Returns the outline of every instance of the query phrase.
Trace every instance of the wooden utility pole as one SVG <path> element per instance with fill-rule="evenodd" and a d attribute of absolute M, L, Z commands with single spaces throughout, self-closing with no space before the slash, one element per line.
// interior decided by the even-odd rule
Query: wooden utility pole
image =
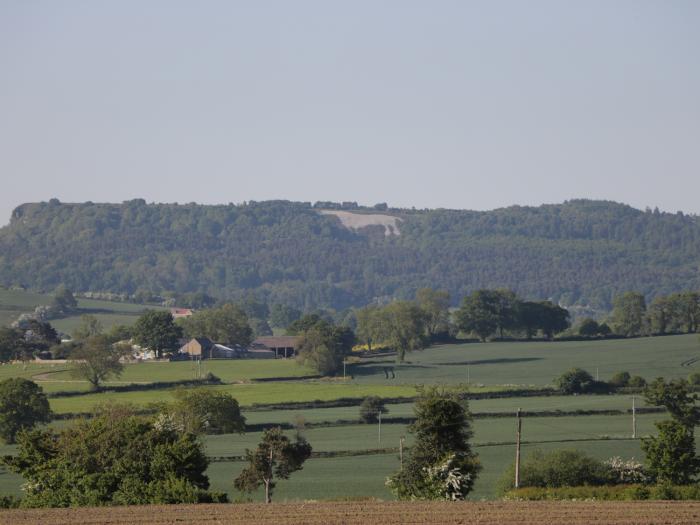
<path fill-rule="evenodd" d="M 632 396 L 632 439 L 636 439 L 637 430 L 636 415 L 636 396 Z"/>
<path fill-rule="evenodd" d="M 400 439 L 399 451 L 400 455 L 400 469 L 403 470 L 403 452 L 404 436 L 401 436 Z"/>
<path fill-rule="evenodd" d="M 381 444 L 381 414 L 382 414 L 381 410 L 379 410 L 378 417 L 378 443 Z"/>
<path fill-rule="evenodd" d="M 522 425 L 521 414 L 521 410 L 519 407 L 516 414 L 517 423 L 516 424 L 516 451 L 515 470 L 515 474 L 514 487 L 519 489 L 520 481 L 520 473 L 521 451 L 521 435 Z"/>
<path fill-rule="evenodd" d="M 343 379 L 346 379 L 346 362 L 344 358 L 343 363 Z"/>

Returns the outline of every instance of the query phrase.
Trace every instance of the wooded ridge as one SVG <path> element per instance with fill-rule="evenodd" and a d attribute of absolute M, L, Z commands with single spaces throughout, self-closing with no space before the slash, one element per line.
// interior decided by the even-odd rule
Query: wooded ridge
<path fill-rule="evenodd" d="M 218 298 L 236 300 L 251 293 L 271 304 L 280 303 L 308 310 L 319 307 L 341 309 L 394 298 L 412 298 L 419 287 L 448 289 L 455 304 L 465 295 L 479 288 L 509 288 L 526 298 L 549 298 L 566 306 L 578 305 L 609 310 L 613 296 L 630 289 L 642 292 L 649 300 L 656 296 L 700 287 L 700 219 L 693 215 L 643 211 L 610 201 L 573 200 L 560 204 L 531 207 L 516 206 L 489 211 L 394 209 L 382 204 L 369 209 L 352 203 L 307 203 L 283 201 L 249 202 L 237 205 L 148 204 L 141 198 L 119 204 L 65 204 L 53 199 L 49 202 L 24 204 L 14 209 L 10 224 L 0 229 L 0 284 L 49 291 L 62 284 L 77 292 L 104 291 L 133 294 L 139 291 L 203 292 Z M 336 215 L 327 211 L 351 212 Z"/>

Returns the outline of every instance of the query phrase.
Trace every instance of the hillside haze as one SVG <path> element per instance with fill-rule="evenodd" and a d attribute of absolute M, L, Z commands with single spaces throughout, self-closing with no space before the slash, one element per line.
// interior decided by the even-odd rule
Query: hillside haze
<path fill-rule="evenodd" d="M 23 204 L 13 211 L 10 224 L 0 229 L 0 284 L 49 291 L 62 284 L 74 290 L 134 293 L 138 290 L 187 292 L 201 291 L 222 299 L 236 299 L 251 292 L 271 303 L 281 303 L 307 309 L 326 307 L 339 309 L 395 298 L 411 298 L 420 286 L 449 289 L 454 302 L 478 288 L 510 288 L 527 298 L 550 298 L 563 304 L 608 309 L 615 293 L 636 289 L 649 297 L 700 287 L 700 218 L 690 215 L 642 211 L 615 202 L 580 200 L 536 207 L 512 207 L 484 212 L 460 210 L 416 210 L 358 207 L 353 203 L 305 203 L 282 201 L 249 202 L 240 205 L 150 204 L 138 199 L 120 204 L 65 204 L 57 202 Z"/>

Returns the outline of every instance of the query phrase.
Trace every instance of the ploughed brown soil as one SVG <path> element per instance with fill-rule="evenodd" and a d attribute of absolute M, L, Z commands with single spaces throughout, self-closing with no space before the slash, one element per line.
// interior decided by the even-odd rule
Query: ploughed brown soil
<path fill-rule="evenodd" d="M 193 505 L 114 507 L 99 508 L 8 510 L 0 511 L 0 523 L 4 525 L 44 524 L 49 525 L 116 524 L 183 524 L 187 523 L 248 524 L 259 523 L 281 525 L 294 523 L 315 524 L 337 523 L 360 524 L 394 524 L 405 523 L 428 524 L 490 524 L 497 525 L 520 524 L 568 525 L 599 524 L 700 524 L 700 502 L 466 502 L 462 503 L 436 502 L 325 502 L 257 504 Z"/>

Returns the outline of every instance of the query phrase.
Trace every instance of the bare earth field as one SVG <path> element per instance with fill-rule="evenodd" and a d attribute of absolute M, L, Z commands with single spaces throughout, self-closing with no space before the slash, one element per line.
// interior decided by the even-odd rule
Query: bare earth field
<path fill-rule="evenodd" d="M 268 523 L 278 525 L 294 523 L 316 524 L 335 523 L 359 524 L 378 523 L 384 524 L 417 523 L 463 524 L 470 523 L 501 525 L 514 524 L 613 524 L 617 525 L 646 524 L 700 524 L 700 502 L 470 502 L 460 503 L 438 502 L 427 503 L 369 502 L 282 503 L 276 504 L 188 505 L 58 509 L 9 510 L 0 512 L 0 524 L 34 524 L 71 525 L 94 524 L 248 523 Z"/>

